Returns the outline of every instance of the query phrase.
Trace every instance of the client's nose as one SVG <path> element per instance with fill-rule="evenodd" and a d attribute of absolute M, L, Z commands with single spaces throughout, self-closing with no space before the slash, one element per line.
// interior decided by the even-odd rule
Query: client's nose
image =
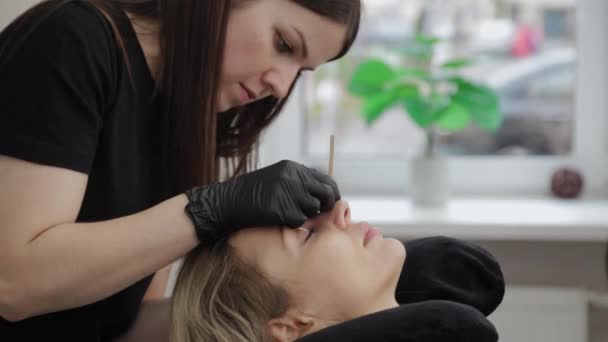
<path fill-rule="evenodd" d="M 346 228 L 349 223 L 350 225 L 350 208 L 347 201 L 339 200 L 335 205 L 331 212 L 330 216 L 333 223 L 339 228 Z"/>

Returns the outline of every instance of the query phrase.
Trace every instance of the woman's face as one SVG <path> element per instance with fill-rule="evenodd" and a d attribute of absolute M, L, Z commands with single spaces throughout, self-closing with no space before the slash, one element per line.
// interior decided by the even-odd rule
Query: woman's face
<path fill-rule="evenodd" d="M 337 322 L 396 306 L 395 291 L 405 258 L 405 248 L 399 240 L 385 238 L 366 223 L 351 223 L 350 218 L 350 210 L 346 201 L 338 201 L 333 210 L 308 221 L 302 226 L 311 230 L 311 236 L 308 230 L 271 227 L 263 227 L 242 230 L 232 236 L 230 242 L 240 257 L 246 262 L 256 267 L 268 277 L 270 281 L 285 288 L 295 301 L 291 304 L 305 314 L 329 322 Z"/>
<path fill-rule="evenodd" d="M 233 9 L 229 17 L 222 73 L 220 83 L 218 104 L 220 112 L 272 95 L 282 99 L 287 93 L 298 72 L 304 69 L 312 69 L 338 55 L 344 43 L 346 32 L 346 27 L 321 16 L 288 0 L 256 0 L 247 1 Z"/>

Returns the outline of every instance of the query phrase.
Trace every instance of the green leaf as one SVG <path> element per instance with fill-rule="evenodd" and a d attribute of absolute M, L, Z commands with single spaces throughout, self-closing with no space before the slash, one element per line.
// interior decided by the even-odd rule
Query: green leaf
<path fill-rule="evenodd" d="M 415 38 L 415 41 L 420 44 L 427 46 L 433 46 L 440 41 L 440 39 L 435 37 L 426 36 L 421 34 L 417 34 Z"/>
<path fill-rule="evenodd" d="M 453 101 L 450 105 L 443 109 L 438 113 L 438 118 L 436 123 L 440 128 L 449 132 L 459 131 L 467 127 L 471 124 L 472 118 L 470 113 L 468 109 L 457 101 Z"/>
<path fill-rule="evenodd" d="M 500 128 L 503 122 L 504 116 L 501 110 L 497 107 L 491 109 L 489 108 L 486 110 L 477 112 L 473 117 L 476 124 L 480 127 L 488 131 L 495 132 Z"/>
<path fill-rule="evenodd" d="M 421 69 L 409 68 L 401 68 L 396 71 L 399 76 L 400 79 L 404 79 L 406 80 L 410 78 L 420 79 L 425 80 L 429 80 L 433 77 L 429 71 Z"/>
<path fill-rule="evenodd" d="M 419 96 L 406 99 L 404 99 L 403 103 L 404 107 L 409 115 L 416 124 L 422 128 L 427 128 L 433 123 L 434 119 L 433 112 L 433 108 L 432 104 L 428 103 L 423 97 Z"/>
<path fill-rule="evenodd" d="M 458 86 L 457 92 L 453 95 L 452 99 L 459 102 L 469 111 L 474 122 L 480 127 L 493 132 L 497 130 L 502 123 L 503 115 L 499 108 L 499 100 L 497 94 L 490 88 L 477 84 L 471 82 L 459 77 L 450 79 Z"/>
<path fill-rule="evenodd" d="M 433 108 L 441 108 L 445 107 L 445 105 L 449 104 L 450 99 L 448 96 L 437 93 L 433 93 L 429 98 L 429 102 L 435 107 Z"/>
<path fill-rule="evenodd" d="M 399 98 L 401 99 L 418 98 L 420 95 L 418 88 L 416 85 L 408 84 L 400 84 L 394 89 L 397 93 Z"/>
<path fill-rule="evenodd" d="M 368 126 L 372 125 L 381 115 L 385 111 L 399 101 L 401 93 L 405 93 L 405 90 L 399 89 L 402 87 L 397 87 L 390 90 L 374 94 L 367 97 L 364 103 L 362 110 L 362 115 Z"/>
<path fill-rule="evenodd" d="M 398 75 L 392 68 L 382 61 L 377 59 L 372 59 L 358 65 L 352 76 L 347 89 L 354 95 L 361 95 L 365 96 L 380 92 L 382 91 L 385 84 L 395 79 Z"/>
<path fill-rule="evenodd" d="M 433 50 L 431 46 L 427 46 L 418 44 L 413 44 L 407 46 L 400 51 L 405 54 L 405 55 L 415 59 L 420 60 L 426 61 L 431 59 L 433 54 Z"/>
<path fill-rule="evenodd" d="M 471 60 L 467 59 L 454 59 L 448 61 L 441 66 L 442 68 L 447 69 L 455 69 L 463 67 L 468 65 L 471 64 Z"/>

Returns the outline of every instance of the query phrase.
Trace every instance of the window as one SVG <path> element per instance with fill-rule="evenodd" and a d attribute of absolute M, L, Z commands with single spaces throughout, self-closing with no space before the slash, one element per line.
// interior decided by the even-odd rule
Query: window
<path fill-rule="evenodd" d="M 336 176 L 345 192 L 399 193 L 407 192 L 408 160 L 419 153 L 424 142 L 424 135 L 411 121 L 400 106 L 386 113 L 371 127 L 367 127 L 358 115 L 360 103 L 345 90 L 350 74 L 362 59 L 375 56 L 390 62 L 397 60 L 399 52 L 418 28 L 443 39 L 436 52 L 437 63 L 453 57 L 469 57 L 475 62 L 463 70 L 463 74 L 495 89 L 501 101 L 504 123 L 496 133 L 489 133 L 473 126 L 463 131 L 440 136 L 442 151 L 449 156 L 452 188 L 456 193 L 513 193 L 545 194 L 551 171 L 559 166 L 576 166 L 585 174 L 588 189 L 603 190 L 608 167 L 605 133 L 608 129 L 604 93 L 608 92 L 607 44 L 598 38 L 608 31 L 603 15 L 608 9 L 608 4 L 601 0 L 494 0 L 488 1 L 474 0 L 440 1 L 364 0 L 366 11 L 359 37 L 349 56 L 321 68 L 302 82 L 283 116 L 266 136 L 262 153 L 270 157 L 295 159 L 322 168 L 326 168 L 329 134 L 336 134 Z"/>
<path fill-rule="evenodd" d="M 544 18 L 544 33 L 546 38 L 551 39 L 562 39 L 568 37 L 574 37 L 574 25 L 572 25 L 572 16 L 570 11 L 564 9 L 556 8 L 548 8 L 543 12 Z"/>

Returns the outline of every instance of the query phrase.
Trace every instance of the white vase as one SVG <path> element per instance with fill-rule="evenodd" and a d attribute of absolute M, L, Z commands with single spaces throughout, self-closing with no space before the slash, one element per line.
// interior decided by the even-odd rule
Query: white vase
<path fill-rule="evenodd" d="M 432 157 L 422 156 L 414 158 L 411 162 L 411 176 L 410 180 L 412 201 L 414 205 L 422 207 L 443 207 L 447 202 L 449 193 L 447 161 L 445 157 L 436 155 Z"/>

